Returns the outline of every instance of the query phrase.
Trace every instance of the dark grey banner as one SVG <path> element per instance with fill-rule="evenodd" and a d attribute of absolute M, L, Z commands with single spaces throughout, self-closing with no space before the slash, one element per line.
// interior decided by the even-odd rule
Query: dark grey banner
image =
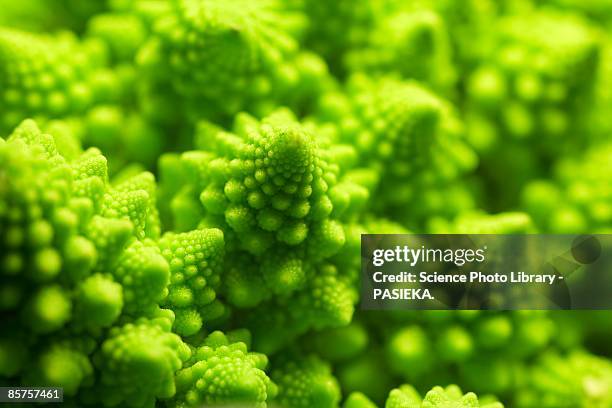
<path fill-rule="evenodd" d="M 560 309 L 612 309 L 612 234 L 579 235 L 545 235 L 441 234 L 432 235 L 422 234 L 364 234 L 361 238 L 362 272 L 361 281 L 361 308 L 366 309 L 477 309 L 507 310 Z"/>
<path fill-rule="evenodd" d="M 0 387 L 0 403 L 24 403 L 28 404 L 33 402 L 40 403 L 56 403 L 63 402 L 63 388 L 59 387 Z"/>

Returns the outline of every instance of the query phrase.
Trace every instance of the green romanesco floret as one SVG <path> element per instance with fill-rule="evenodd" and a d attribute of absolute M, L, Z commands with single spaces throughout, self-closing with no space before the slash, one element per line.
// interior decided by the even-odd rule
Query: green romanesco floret
<path fill-rule="evenodd" d="M 482 120 L 500 124 L 492 126 L 499 142 L 508 138 L 523 139 L 540 135 L 533 143 L 546 143 L 548 138 L 565 134 L 581 124 L 580 119 L 585 100 L 590 94 L 594 82 L 581 80 L 581 78 L 596 78 L 593 74 L 597 67 L 599 46 L 597 34 L 579 17 L 552 12 L 537 12 L 528 16 L 518 15 L 501 19 L 497 41 L 499 45 L 492 50 L 493 54 L 476 69 L 468 80 L 468 101 L 476 116 Z"/>
<path fill-rule="evenodd" d="M 164 138 L 166 129 L 158 127 L 141 112 L 141 102 L 138 98 L 138 88 L 133 85 L 140 75 L 134 62 L 137 54 L 149 36 L 150 28 L 137 12 L 123 12 L 98 14 L 88 21 L 87 28 L 84 38 L 89 42 L 100 44 L 105 48 L 108 62 L 112 76 L 101 77 L 106 82 L 113 82 L 113 97 L 96 104 L 80 118 L 81 138 L 84 144 L 98 147 L 109 157 L 111 169 L 118 170 L 139 163 L 150 169 L 154 168 L 158 157 L 164 149 L 180 144 L 181 137 Z"/>
<path fill-rule="evenodd" d="M 103 406 L 148 407 L 154 407 L 157 398 L 171 398 L 176 393 L 175 380 L 175 373 L 191 355 L 191 351 L 178 335 L 170 333 L 169 321 L 149 320 L 145 319 L 113 328 L 94 357 L 94 363 L 99 372 L 99 377 L 95 389 L 93 398 L 102 402 Z"/>
<path fill-rule="evenodd" d="M 535 221 L 542 230 L 559 233 L 581 233 L 587 231 L 603 233 L 609 232 L 612 219 L 612 191 L 608 182 L 612 173 L 612 166 L 609 159 L 612 154 L 612 144 L 605 144 L 593 148 L 578 157 L 571 157 L 558 162 L 556 168 L 556 180 L 542 180 L 534 181 L 526 186 L 523 192 L 522 197 L 524 208 L 531 214 Z"/>
<path fill-rule="evenodd" d="M 352 392 L 346 399 L 341 407 L 346 408 L 377 408 L 377 405 L 373 402 L 364 394 L 360 392 Z"/>
<path fill-rule="evenodd" d="M 364 352 L 345 362 L 337 363 L 334 367 L 334 372 L 337 377 L 343 391 L 346 394 L 353 392 L 361 392 L 378 403 L 384 401 L 388 393 L 397 383 L 397 379 L 387 366 L 382 352 L 379 345 L 372 341 L 370 347 Z M 378 373 L 375 377 L 370 374 L 374 372 Z"/>
<path fill-rule="evenodd" d="M 367 42 L 369 34 L 376 24 L 386 13 L 386 0 L 380 1 L 356 0 L 341 0 L 330 2 L 323 2 L 315 0 L 292 0 L 288 2 L 305 14 L 309 20 L 304 41 L 307 46 L 324 57 L 329 63 L 333 71 L 341 75 L 345 72 L 343 58 L 347 52 L 355 48 L 363 47 Z M 326 24 L 321 24 L 322 20 Z"/>
<path fill-rule="evenodd" d="M 481 400 L 472 392 L 463 394 L 460 388 L 455 385 L 451 385 L 445 388 L 437 385 L 427 392 L 423 399 L 413 386 L 406 384 L 392 390 L 389 395 L 384 405 L 385 408 L 490 408 L 503 408 L 502 404 L 488 398 Z M 358 392 L 350 393 L 342 408 L 377 408 L 376 404 L 370 400 L 363 394 Z"/>
<path fill-rule="evenodd" d="M 72 115 L 83 115 L 94 103 L 113 100 L 116 81 L 113 72 L 105 69 L 106 59 L 105 49 L 100 43 L 93 41 L 81 43 L 74 35 L 68 32 L 54 35 L 44 34 L 36 34 L 0 27 L 0 108 L 3 112 L 0 130 L 9 131 L 27 117 L 34 117 L 40 119 L 60 118 Z"/>
<path fill-rule="evenodd" d="M 160 222 L 151 217 L 155 185 L 152 174 L 143 173 L 113 187 L 108 181 L 106 160 L 96 148 L 79 153 L 72 144 L 40 131 L 34 121 L 23 122 L 0 147 L 0 239 L 2 295 L 1 309 L 10 316 L 0 340 L 3 358 L 0 370 L 2 376 L 26 383 L 53 384 L 64 384 L 67 398 L 76 394 L 80 386 L 92 381 L 91 354 L 106 329 L 123 320 L 156 313 L 160 300 L 166 295 L 170 274 L 168 265 L 156 245 L 147 235 Z M 89 339 L 92 345 L 82 347 L 76 339 Z M 33 376 L 28 373 L 31 363 L 39 372 Z M 67 367 L 65 372 L 57 366 L 63 364 Z"/>
<path fill-rule="evenodd" d="M 219 154 L 221 160 L 214 163 L 225 173 L 220 180 L 213 180 L 202 193 L 201 200 L 207 211 L 213 214 L 222 214 L 232 230 L 245 235 L 240 244 L 256 256 L 275 244 L 294 246 L 304 243 L 308 244 L 308 252 L 314 257 L 325 258 L 320 252 L 327 244 L 315 240 L 312 236 L 318 233 L 324 238 L 340 241 L 339 243 L 329 242 L 332 246 L 331 251 L 341 245 L 344 239 L 342 231 L 336 232 L 337 237 L 325 235 L 326 231 L 333 234 L 340 226 L 328 225 L 333 206 L 329 191 L 335 186 L 340 168 L 326 159 L 313 134 L 287 117 L 277 115 L 260 124 L 245 118 L 239 137 L 232 137 L 222 133 L 212 136 L 211 149 Z M 258 236 L 261 242 L 253 242 L 252 236 Z"/>
<path fill-rule="evenodd" d="M 279 103 L 293 103 L 300 107 L 300 100 L 306 100 L 320 88 L 325 85 L 327 73 L 325 64 L 315 55 L 301 52 L 296 38 L 304 22 L 301 14 L 287 11 L 280 0 L 233 0 L 229 1 L 201 0 L 173 0 L 170 12 L 162 15 L 154 26 L 154 34 L 138 55 L 138 61 L 145 75 L 150 76 L 150 82 L 145 88 L 143 102 L 151 106 L 152 113 L 156 116 L 168 115 L 155 107 L 157 101 L 165 108 L 176 112 L 178 106 L 169 105 L 156 95 L 160 92 L 166 97 L 179 102 L 190 118 L 206 117 L 227 118 L 243 109 L 263 114 Z"/>
<path fill-rule="evenodd" d="M 183 369 L 176 374 L 177 392 L 177 398 L 169 406 L 184 407 L 196 407 L 220 404 L 232 404 L 263 408 L 267 406 L 266 402 L 274 398 L 277 392 L 276 386 L 268 377 L 264 371 L 268 362 L 267 357 L 263 354 L 248 351 L 249 342 L 231 340 L 230 334 L 226 335 L 219 331 L 215 331 L 206 337 L 202 344 L 195 349 L 191 358 Z"/>
<path fill-rule="evenodd" d="M 245 313 L 247 321 L 277 322 L 280 331 L 287 330 L 295 335 L 313 327 L 347 324 L 350 320 L 355 297 L 342 274 L 333 265 L 325 266 L 321 263 L 336 253 L 345 243 L 342 215 L 358 202 L 363 201 L 364 188 L 343 179 L 343 159 L 349 147 L 318 145 L 327 141 L 317 139 L 308 127 L 302 126 L 286 111 L 280 111 L 260 122 L 247 115 L 239 115 L 233 134 L 206 123 L 201 124 L 196 141 L 201 150 L 184 153 L 178 161 L 168 161 L 168 167 L 162 169 L 162 180 L 179 183 L 171 200 L 171 209 L 182 228 L 189 229 L 196 226 L 222 229 L 225 239 L 227 264 L 222 293 L 229 303 L 240 308 L 250 308 L 274 298 L 271 303 Z M 291 308 L 279 306 L 297 299 L 305 308 Z M 275 327 L 256 323 L 253 329 L 263 333 Z M 285 336 L 279 336 L 276 342 L 281 343 Z"/>
<path fill-rule="evenodd" d="M 176 318 L 174 329 L 177 333 L 186 336 L 194 334 L 199 330 L 206 319 L 217 317 L 218 311 L 221 306 L 216 300 L 216 292 L 220 285 L 221 272 L 223 265 L 224 247 L 223 232 L 218 229 L 204 229 L 181 233 L 167 233 L 160 239 L 159 244 L 163 255 L 170 265 L 171 277 L 170 284 L 168 288 L 168 296 L 162 304 L 174 311 Z"/>
<path fill-rule="evenodd" d="M 125 312 L 134 314 L 141 313 L 148 314 L 155 310 L 160 301 L 165 298 L 168 292 L 167 287 L 169 280 L 168 266 L 156 245 L 150 241 L 140 242 L 136 241 L 125 250 L 114 270 L 113 276 L 117 282 L 121 283 L 125 302 Z"/>
<path fill-rule="evenodd" d="M 539 407 L 544 408 L 558 408 L 581 407 L 603 408 L 612 405 L 612 365 L 609 360 L 598 357 L 582 351 L 575 351 L 567 356 L 561 356 L 554 353 L 545 354 L 531 370 L 528 375 L 528 382 L 529 386 L 519 393 L 516 400 L 516 406 L 523 408 Z"/>
<path fill-rule="evenodd" d="M 593 92 L 599 61 L 600 46 L 597 32 L 578 16 L 543 11 L 524 15 L 509 16 L 499 20 L 495 43 L 467 79 L 466 121 L 470 143 L 482 154 L 483 176 L 492 204 L 500 209 L 503 203 L 505 209 L 517 204 L 517 198 L 521 188 L 526 182 L 537 176 L 548 177 L 550 165 L 559 154 L 567 154 L 584 147 L 587 137 L 574 137 L 587 134 L 590 120 L 588 108 L 594 100 Z"/>
<path fill-rule="evenodd" d="M 431 369 L 434 363 L 432 346 L 431 341 L 424 330 L 420 326 L 414 325 L 401 328 L 392 334 L 387 345 L 386 353 L 389 365 L 392 370 L 408 379 L 414 380 Z M 454 347 L 454 351 L 460 351 L 460 354 L 471 353 L 471 340 L 463 341 L 463 347 Z M 457 337 L 463 334 L 456 333 Z"/>
<path fill-rule="evenodd" d="M 134 229 L 134 233 L 138 238 L 142 239 L 146 237 L 155 238 L 159 237 L 160 229 L 155 202 L 155 183 L 154 176 L 150 173 L 145 172 L 135 176 L 118 184 L 104 195 L 102 203 L 101 215 L 111 218 L 119 218 L 128 219 L 132 222 Z"/>
<path fill-rule="evenodd" d="M 155 129 L 147 123 L 139 113 L 130 111 L 135 107 L 135 91 L 132 86 L 137 72 L 131 61 L 135 57 L 123 55 L 130 53 L 135 54 L 138 44 L 132 45 L 131 49 L 122 51 L 116 49 L 121 46 L 128 49 L 127 28 L 116 34 L 119 39 L 113 38 L 108 27 L 115 20 L 111 18 L 111 23 L 93 21 L 90 34 L 82 41 L 69 32 L 50 34 L 37 34 L 5 28 L 0 29 L 0 107 L 5 113 L 0 124 L 0 130 L 8 131 L 24 119 L 30 117 L 36 118 L 44 128 L 48 127 L 46 121 L 55 118 L 68 119 L 72 130 L 85 146 L 94 146 L 101 149 L 105 154 L 112 153 L 111 164 L 117 168 L 127 160 L 135 160 L 151 166 L 160 152 L 162 141 L 159 129 Z M 134 25 L 139 21 L 134 17 L 135 21 L 129 20 Z"/>
<path fill-rule="evenodd" d="M 110 52 L 111 60 L 116 63 L 131 63 L 140 48 L 146 40 L 148 33 L 147 26 L 137 15 L 125 13 L 109 13 L 105 14 L 98 14 L 89 20 L 87 30 L 87 37 L 91 37 L 101 39 L 107 44 Z"/>
<path fill-rule="evenodd" d="M 439 14 L 432 10 L 416 6 L 411 9 L 407 7 L 381 18 L 369 34 L 365 48 L 360 46 L 346 55 L 347 64 L 353 72 L 368 72 L 375 75 L 395 73 L 404 78 L 417 80 L 443 95 L 453 95 L 456 76 L 450 40 L 444 21 Z"/>
<path fill-rule="evenodd" d="M 428 391 L 424 398 L 421 398 L 417 391 L 409 385 L 404 385 L 399 388 L 392 390 L 385 404 L 385 408 L 482 408 L 503 408 L 502 404 L 497 402 L 481 404 L 476 394 L 472 393 L 463 394 L 460 388 L 454 385 L 444 388 L 437 386 Z"/>
<path fill-rule="evenodd" d="M 451 312 L 447 311 L 424 311 L 414 312 L 403 311 L 395 313 L 391 312 L 387 319 L 381 319 L 373 315 L 364 320 L 369 332 L 383 332 L 384 354 L 382 358 L 388 370 L 395 375 L 415 385 L 427 387 L 442 377 L 442 373 L 457 370 L 453 375 L 476 392 L 490 392 L 502 394 L 518 386 L 517 373 L 524 369 L 524 359 L 531 358 L 554 343 L 555 332 L 560 329 L 547 311 L 524 311 L 512 314 L 502 312 L 472 311 Z M 375 346 L 378 342 L 375 336 L 370 335 L 368 341 Z M 489 379 L 485 384 L 480 380 L 484 374 Z"/>
<path fill-rule="evenodd" d="M 120 169 L 129 168 L 128 163 L 134 166 L 138 163 L 150 169 L 154 168 L 157 158 L 165 148 L 183 143 L 180 138 L 165 138 L 165 130 L 154 126 L 143 114 L 131 112 L 133 102 L 131 98 L 135 95 L 130 95 L 134 90 L 130 88 L 134 78 L 135 72 L 125 72 L 117 68 L 120 78 L 120 83 L 114 88 L 119 90 L 119 104 L 102 104 L 92 107 L 81 120 L 73 121 L 75 131 L 85 146 L 96 146 L 110 156 L 109 168 L 116 170 Z"/>
<path fill-rule="evenodd" d="M 285 408 L 304 408 L 308 407 L 331 408 L 338 406 L 340 399 L 340 389 L 336 380 L 332 375 L 330 365 L 313 355 L 291 358 L 274 364 L 271 374 L 271 378 L 278 386 L 278 396 L 275 401 Z"/>
<path fill-rule="evenodd" d="M 94 368 L 88 354 L 91 353 L 94 343 L 89 339 L 72 339 L 68 340 L 56 340 L 39 351 L 38 355 L 33 356 L 31 363 L 28 367 L 28 372 L 24 374 L 24 384 L 36 385 L 41 384 L 63 387 L 65 395 L 70 396 L 75 395 L 80 387 L 85 386 L 91 386 L 94 379 Z"/>
<path fill-rule="evenodd" d="M 385 404 L 385 408 L 397 408 L 420 407 L 422 400 L 419 394 L 412 386 L 408 385 L 404 385 L 394 389 L 390 392 Z"/>
<path fill-rule="evenodd" d="M 257 349 L 269 353 L 277 351 L 300 335 L 311 329 L 318 330 L 329 327 L 341 327 L 346 325 L 351 321 L 357 296 L 355 290 L 348 285 L 335 267 L 329 264 L 324 264 L 316 268 L 316 274 L 308 282 L 304 288 L 286 299 L 280 297 L 242 314 L 242 320 L 245 326 L 250 328 L 254 335 L 254 342 Z"/>
<path fill-rule="evenodd" d="M 415 82 L 396 80 L 392 78 L 372 79 L 363 75 L 356 75 L 348 83 L 347 95 L 329 92 L 322 100 L 316 121 L 336 126 L 337 137 L 341 142 L 355 144 L 361 165 L 372 169 L 378 180 L 373 187 L 377 199 L 372 201 L 373 209 L 384 216 L 393 218 L 412 228 L 423 228 L 423 223 L 434 214 L 450 217 L 474 206 L 473 199 L 469 190 L 460 180 L 461 176 L 475 167 L 477 158 L 464 140 L 461 123 L 450 104 Z"/>
<path fill-rule="evenodd" d="M 311 350 L 324 359 L 331 362 L 346 361 L 354 358 L 364 352 L 367 348 L 369 340 L 365 325 L 353 320 L 349 325 L 345 326 L 325 329 L 320 331 L 316 331 L 311 333 L 303 339 L 303 347 Z"/>
<path fill-rule="evenodd" d="M 452 48 L 453 64 L 458 73 L 459 82 L 463 83 L 465 74 L 491 49 L 492 38 L 491 34 L 497 30 L 496 24 L 500 15 L 512 15 L 514 11 L 502 9 L 512 9 L 514 5 L 521 4 L 522 0 L 506 2 L 497 2 L 489 0 L 466 0 L 460 3 L 453 0 L 419 0 L 412 2 L 407 2 L 399 0 L 391 0 L 393 13 L 419 10 L 428 11 L 442 18 Z M 523 3 L 532 2 L 530 0 Z"/>

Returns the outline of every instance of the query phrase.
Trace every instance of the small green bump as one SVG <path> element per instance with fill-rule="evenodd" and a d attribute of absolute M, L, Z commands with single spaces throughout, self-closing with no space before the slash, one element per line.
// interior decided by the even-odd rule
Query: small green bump
<path fill-rule="evenodd" d="M 39 220 L 32 224 L 28 230 L 28 241 L 32 246 L 39 247 L 50 245 L 53 238 L 53 227 L 48 222 L 43 220 Z"/>
<path fill-rule="evenodd" d="M 279 212 L 272 209 L 265 209 L 260 211 L 257 216 L 258 224 L 261 228 L 267 231 L 276 231 L 283 225 L 284 219 L 283 215 Z"/>
<path fill-rule="evenodd" d="M 503 76 L 494 68 L 483 67 L 477 70 L 471 77 L 468 84 L 470 96 L 474 98 L 481 103 L 488 106 L 493 106 L 503 100 L 507 94 L 506 85 Z"/>
<path fill-rule="evenodd" d="M 194 298 L 193 293 L 191 289 L 187 287 L 175 287 L 168 297 L 168 302 L 177 307 L 182 308 L 186 307 L 194 303 Z"/>
<path fill-rule="evenodd" d="M 23 228 L 19 226 L 9 226 L 4 233 L 3 240 L 3 244 L 10 248 L 18 248 L 22 246 L 25 240 L 25 236 Z"/>
<path fill-rule="evenodd" d="M 8 338 L 0 339 L 0 375 L 7 377 L 12 377 L 19 373 L 26 362 L 28 353 L 27 346 L 22 342 Z"/>
<path fill-rule="evenodd" d="M 480 322 L 477 329 L 478 343 L 488 348 L 499 347 L 509 341 L 513 331 L 512 323 L 507 316 L 496 316 L 484 320 Z"/>
<path fill-rule="evenodd" d="M 301 243 L 305 240 L 308 235 L 308 228 L 306 224 L 302 222 L 293 222 L 279 229 L 276 236 L 280 241 L 285 243 L 289 245 L 297 245 Z"/>
<path fill-rule="evenodd" d="M 286 210 L 290 207 L 291 203 L 291 199 L 289 196 L 282 194 L 279 193 L 275 195 L 270 200 L 273 207 L 277 210 L 282 211 Z"/>
<path fill-rule="evenodd" d="M 69 321 L 72 311 L 72 305 L 68 295 L 63 289 L 56 285 L 47 286 L 39 290 L 29 301 L 28 305 L 24 310 L 25 314 L 24 319 L 27 319 L 26 324 L 28 324 L 33 331 L 41 333 L 45 333 L 52 332 L 59 329 Z"/>
<path fill-rule="evenodd" d="M 174 311 L 176 316 L 173 328 L 174 328 L 174 331 L 182 336 L 189 336 L 197 333 L 201 329 L 203 324 L 202 319 L 199 313 L 192 309 L 178 309 Z"/>
<path fill-rule="evenodd" d="M 49 248 L 42 249 L 36 252 L 33 257 L 33 278 L 39 281 L 47 281 L 52 279 L 58 275 L 62 266 L 62 259 L 59 253 L 54 249 L 49 247 Z"/>
<path fill-rule="evenodd" d="M 213 185 L 209 185 L 200 195 L 200 200 L 206 209 L 213 214 L 222 214 L 226 209 L 228 205 L 227 199 L 223 192 L 218 188 Z"/>
<path fill-rule="evenodd" d="M 102 275 L 98 274 L 89 277 L 79 285 L 75 298 L 75 313 L 84 324 L 90 328 L 101 328 L 111 326 L 115 320 L 119 317 L 123 307 L 123 297 L 122 286 L 111 279 Z"/>
<path fill-rule="evenodd" d="M 225 218 L 227 222 L 235 231 L 240 232 L 244 232 L 249 230 L 253 224 L 253 213 L 249 208 L 242 205 L 231 205 L 225 212 Z"/>
<path fill-rule="evenodd" d="M 524 73 L 517 78 L 515 85 L 517 95 L 522 99 L 529 102 L 534 101 L 541 97 L 542 90 L 542 86 L 541 82 L 538 77 L 534 74 L 528 73 Z"/>
<path fill-rule="evenodd" d="M 377 408 L 376 404 L 375 404 L 364 394 L 360 392 L 352 392 L 347 398 L 343 404 L 342 408 Z"/>
<path fill-rule="evenodd" d="M 19 252 L 8 252 L 2 255 L 1 260 L 2 270 L 4 274 L 9 275 L 17 275 L 23 270 L 24 266 L 24 260 L 22 256 Z"/>
<path fill-rule="evenodd" d="M 295 218 L 303 218 L 307 216 L 309 214 L 310 210 L 310 203 L 306 200 L 302 200 L 297 202 L 296 202 L 290 207 L 288 212 L 290 216 L 294 217 Z"/>
<path fill-rule="evenodd" d="M 329 216 L 332 212 L 336 203 L 332 204 L 332 200 L 327 196 L 322 196 L 312 204 L 312 209 L 310 212 L 310 216 L 315 220 L 321 220 Z M 347 195 L 346 200 L 346 206 L 348 206 L 349 197 Z M 335 196 L 334 199 L 338 199 Z"/>
<path fill-rule="evenodd" d="M 388 360 L 391 367 L 398 373 L 403 375 L 407 378 L 413 378 L 427 372 L 431 367 L 432 362 L 431 355 L 430 341 L 424 331 L 417 326 L 403 328 L 395 333 L 389 341 L 387 351 Z"/>
<path fill-rule="evenodd" d="M 231 179 L 226 183 L 224 188 L 224 192 L 229 201 L 233 203 L 239 203 L 244 200 L 246 192 L 246 188 L 242 183 L 235 179 Z"/>
<path fill-rule="evenodd" d="M 96 262 L 97 258 L 97 253 L 96 248 L 91 241 L 81 236 L 71 236 L 65 244 L 63 249 L 65 269 L 70 275 L 73 280 L 77 281 L 88 273 L 92 269 Z"/>
<path fill-rule="evenodd" d="M 261 209 L 265 207 L 267 201 L 265 197 L 261 192 L 257 191 L 252 191 L 254 192 L 250 192 L 247 198 L 249 205 L 253 208 L 257 209 Z"/>
<path fill-rule="evenodd" d="M 466 330 L 458 326 L 447 328 L 438 340 L 437 345 L 437 350 L 441 357 L 448 361 L 457 362 L 464 361 L 470 357 L 474 351 L 474 346 L 472 338 Z"/>
<path fill-rule="evenodd" d="M 65 95 L 61 92 L 52 92 L 47 98 L 47 107 L 52 114 L 56 115 L 60 115 L 64 113 L 69 107 L 69 102 Z"/>
<path fill-rule="evenodd" d="M 61 386 L 66 396 L 72 396 L 76 394 L 83 381 L 92 374 L 92 368 L 88 357 L 79 351 L 60 346 L 54 347 L 40 355 L 36 369 L 37 372 L 33 375 L 39 378 L 37 382 L 50 386 Z"/>

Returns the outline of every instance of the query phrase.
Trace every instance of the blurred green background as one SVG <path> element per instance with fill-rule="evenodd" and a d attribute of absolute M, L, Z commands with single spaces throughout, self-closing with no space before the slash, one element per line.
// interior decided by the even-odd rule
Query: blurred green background
<path fill-rule="evenodd" d="M 612 408 L 612 311 L 476 311 L 364 312 L 358 306 L 359 243 L 361 233 L 612 233 L 612 1 L 606 0 L 250 0 L 0 0 L 0 240 L 1 280 L 0 381 L 5 384 L 57 384 L 67 387 L 67 401 L 76 406 L 187 406 L 236 400 L 293 407 L 371 408 L 365 397 L 382 407 L 391 390 L 408 383 L 423 395 L 434 386 L 455 384 L 482 397 L 481 405 L 497 399 L 509 407 Z M 178 394 L 174 397 L 175 372 L 213 357 L 193 351 L 205 344 L 213 348 L 242 341 L 258 354 L 243 352 L 249 368 L 225 368 L 215 373 L 231 382 L 253 377 L 268 396 L 251 394 L 251 383 L 225 392 L 199 390 L 196 400 L 188 398 L 200 373 L 177 374 Z M 88 251 L 106 253 L 86 222 L 92 216 L 129 219 L 130 249 L 115 248 L 123 261 L 70 257 Z M 128 349 L 164 346 L 171 362 L 159 369 L 163 384 L 150 385 L 131 360 L 107 348 Z M 183 283 L 185 253 L 206 258 L 206 282 Z M 272 161 L 270 202 L 255 186 L 254 159 Z M 159 333 L 148 326 L 138 336 L 119 328 L 140 318 L 170 320 Z M 88 297 L 71 267 L 106 274 Z M 473 406 L 453 390 L 431 395 L 434 407 Z M 170 268 L 159 289 L 139 272 L 154 273 L 151 258 Z M 420 407 L 420 399 L 404 389 L 386 407 Z M 101 288 L 124 293 L 119 310 L 102 310 L 113 303 Z M 124 226 L 102 221 L 96 234 L 112 236 Z M 207 227 L 223 231 L 225 250 L 215 236 L 196 232 Z M 92 241 L 67 248 L 63 233 Z M 57 218 L 59 207 L 70 209 L 75 226 Z M 227 339 L 206 338 L 214 329 L 227 332 Z M 35 119 L 40 131 L 29 125 L 13 130 L 26 119 Z M 41 313 L 41 309 L 73 308 L 74 312 Z M 183 356 L 182 346 L 193 349 L 191 360 Z M 230 334 L 245 327 L 251 334 Z M 84 207 L 75 197 L 91 199 Z M 87 176 L 101 179 L 79 184 Z"/>

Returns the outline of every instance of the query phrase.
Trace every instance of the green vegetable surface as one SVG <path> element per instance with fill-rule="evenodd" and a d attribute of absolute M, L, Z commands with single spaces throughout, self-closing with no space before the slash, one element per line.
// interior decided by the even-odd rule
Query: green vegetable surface
<path fill-rule="evenodd" d="M 110 0 L 84 1 L 0 0 L 0 386 L 63 386 L 66 407 L 502 408 L 612 408 L 612 314 L 608 311 L 398 311 L 368 312 L 359 309 L 360 235 L 366 233 L 612 233 L 612 7 L 608 0 L 435 0 Z"/>

